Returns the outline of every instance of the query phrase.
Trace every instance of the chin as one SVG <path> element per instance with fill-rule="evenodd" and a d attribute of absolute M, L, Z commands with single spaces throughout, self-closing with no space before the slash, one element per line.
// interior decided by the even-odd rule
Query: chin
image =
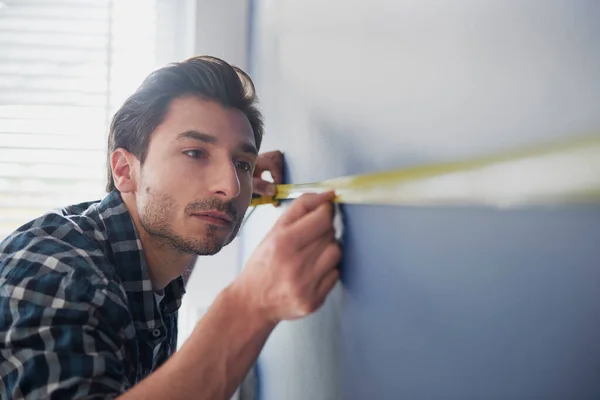
<path fill-rule="evenodd" d="M 214 255 L 221 251 L 224 247 L 231 243 L 233 239 L 232 235 L 228 235 L 223 237 L 215 237 L 215 235 L 207 235 L 209 236 L 197 237 L 193 239 L 195 251 L 196 255 Z"/>
<path fill-rule="evenodd" d="M 222 249 L 222 247 L 218 247 L 220 248 L 207 248 L 197 249 L 194 253 L 195 255 L 200 256 L 211 256 L 215 255 L 221 251 Z"/>
<path fill-rule="evenodd" d="M 197 232 L 188 232 L 178 237 L 181 239 L 177 241 L 179 249 L 189 253 L 193 253 L 197 255 L 215 255 L 234 240 L 237 235 L 238 229 L 234 229 L 225 231 L 210 228 L 201 233 Z"/>
<path fill-rule="evenodd" d="M 232 234 L 221 240 L 211 240 L 209 239 L 204 241 L 205 245 L 203 247 L 204 253 L 200 255 L 214 255 L 221 251 L 225 247 L 232 243 L 236 236 L 236 235 Z"/>

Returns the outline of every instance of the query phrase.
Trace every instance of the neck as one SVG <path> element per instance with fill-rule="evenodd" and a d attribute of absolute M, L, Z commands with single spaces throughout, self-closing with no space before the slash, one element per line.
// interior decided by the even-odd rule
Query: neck
<path fill-rule="evenodd" d="M 163 239 L 154 237 L 145 231 L 140 230 L 140 238 L 154 290 L 160 292 L 173 280 L 183 275 L 185 276 L 190 275 L 186 272 L 192 269 L 197 259 L 196 255 L 181 252 L 175 249 Z"/>
<path fill-rule="evenodd" d="M 122 194 L 123 201 L 131 216 L 139 236 L 146 261 L 151 281 L 155 292 L 161 292 L 173 280 L 183 275 L 186 281 L 197 259 L 197 255 L 182 252 L 173 247 L 166 239 L 151 234 L 144 229 L 140 221 L 134 199 Z"/>

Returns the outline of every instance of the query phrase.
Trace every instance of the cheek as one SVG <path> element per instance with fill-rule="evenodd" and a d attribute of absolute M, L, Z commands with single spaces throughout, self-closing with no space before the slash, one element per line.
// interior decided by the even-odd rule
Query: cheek
<path fill-rule="evenodd" d="M 182 223 L 181 220 L 183 206 L 177 203 L 175 196 L 172 196 L 170 192 L 159 190 L 153 187 L 147 186 L 144 191 L 138 202 L 138 210 L 140 214 L 144 219 L 146 224 L 153 227 L 155 230 L 168 229 L 176 231 L 180 229 Z"/>
<path fill-rule="evenodd" d="M 179 182 L 162 171 L 144 167 L 141 171 L 140 185 L 138 194 L 140 205 L 147 211 L 164 217 L 169 214 L 169 219 L 177 219 L 178 210 L 184 207 L 177 202 L 180 197 L 175 189 L 176 187 L 185 187 L 185 185 L 180 185 Z"/>
<path fill-rule="evenodd" d="M 187 177 L 187 171 L 184 170 L 174 162 L 165 162 L 160 164 L 152 163 L 145 164 L 142 168 L 142 189 L 147 190 L 149 187 L 151 190 L 166 191 L 171 191 L 175 188 L 180 187 L 186 187 L 181 183 L 186 181 Z"/>

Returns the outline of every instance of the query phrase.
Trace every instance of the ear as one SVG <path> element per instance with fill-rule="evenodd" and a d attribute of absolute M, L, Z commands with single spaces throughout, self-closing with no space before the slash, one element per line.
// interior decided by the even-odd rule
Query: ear
<path fill-rule="evenodd" d="M 139 161 L 135 155 L 122 148 L 117 148 L 111 155 L 111 166 L 115 187 L 122 193 L 130 193 L 135 192 L 138 186 L 137 178 L 140 175 L 136 172 L 139 171 Z"/>

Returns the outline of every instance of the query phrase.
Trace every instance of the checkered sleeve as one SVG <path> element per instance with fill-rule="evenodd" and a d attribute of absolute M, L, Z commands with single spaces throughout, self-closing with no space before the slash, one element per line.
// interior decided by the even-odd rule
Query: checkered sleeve
<path fill-rule="evenodd" d="M 98 399 L 113 398 L 125 391 L 129 386 L 123 370 L 125 356 L 122 321 L 126 319 L 123 309 L 101 285 L 102 280 L 93 281 L 83 271 L 93 270 L 92 259 L 74 249 L 55 241 L 47 241 L 36 247 L 41 251 L 30 248 L 10 254 L 0 261 L 0 399 Z"/>

